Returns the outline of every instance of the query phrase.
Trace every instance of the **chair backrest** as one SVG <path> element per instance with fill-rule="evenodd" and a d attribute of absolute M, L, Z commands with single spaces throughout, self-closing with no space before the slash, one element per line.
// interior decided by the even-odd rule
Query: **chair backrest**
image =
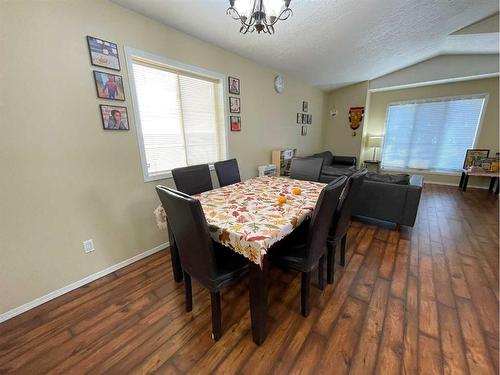
<path fill-rule="evenodd" d="M 216 265 L 214 256 L 213 247 L 210 236 L 207 222 L 200 203 L 197 199 L 193 198 L 188 195 L 170 188 L 158 185 L 156 189 L 161 202 L 166 212 L 170 228 L 174 235 L 180 258 L 183 269 L 185 271 L 206 286 L 215 278 L 215 269 Z"/>
<path fill-rule="evenodd" d="M 314 265 L 324 253 L 325 247 L 335 210 L 347 180 L 347 176 L 341 176 L 334 180 L 324 187 L 320 194 L 309 225 L 307 244 L 308 244 L 308 255 L 307 260 L 308 266 Z"/>
<path fill-rule="evenodd" d="M 235 159 L 226 160 L 214 163 L 215 170 L 218 178 L 219 184 L 221 187 L 237 183 L 242 181 L 241 180 L 237 160 Z"/>
<path fill-rule="evenodd" d="M 325 159 L 319 158 L 305 157 L 307 158 L 293 158 L 291 162 L 290 173 L 290 177 L 293 179 L 312 181 L 319 181 L 323 164 Z"/>
<path fill-rule="evenodd" d="M 177 190 L 186 194 L 191 195 L 202 193 L 213 189 L 213 187 L 208 164 L 200 164 L 202 165 L 197 165 L 173 169 L 172 174 Z"/>
<path fill-rule="evenodd" d="M 340 240 L 348 231 L 350 221 L 353 198 L 355 198 L 359 191 L 367 173 L 367 168 L 354 173 L 349 177 L 335 212 L 330 233 L 330 236 L 334 236 L 336 240 Z"/>

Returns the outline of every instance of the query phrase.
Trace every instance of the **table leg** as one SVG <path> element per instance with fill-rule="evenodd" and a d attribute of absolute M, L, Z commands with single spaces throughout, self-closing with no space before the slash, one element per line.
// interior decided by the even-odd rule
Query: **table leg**
<path fill-rule="evenodd" d="M 465 177 L 465 172 L 462 172 L 459 184 L 459 188 L 462 188 Z"/>
<path fill-rule="evenodd" d="M 489 187 L 489 192 L 492 192 L 494 188 L 497 178 L 495 177 L 491 177 Z"/>
<path fill-rule="evenodd" d="M 262 268 L 258 265 L 250 261 L 249 275 L 250 291 L 249 293 L 250 297 L 250 306 L 251 318 L 252 334 L 254 342 L 258 345 L 261 345 L 264 341 L 266 337 L 266 326 L 268 303 L 267 298 L 268 300 L 268 268 L 267 261 L 264 257 Z"/>
<path fill-rule="evenodd" d="M 171 259 L 173 274 L 175 282 L 181 282 L 183 279 L 183 272 L 178 251 L 172 231 L 167 221 L 167 227 L 169 239 Z"/>
<path fill-rule="evenodd" d="M 466 190 L 469 178 L 469 176 L 467 173 L 464 178 L 462 189 L 464 193 Z"/>

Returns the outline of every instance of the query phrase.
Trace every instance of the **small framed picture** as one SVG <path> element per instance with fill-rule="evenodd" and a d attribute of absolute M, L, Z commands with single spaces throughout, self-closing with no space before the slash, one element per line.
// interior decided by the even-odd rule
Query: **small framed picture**
<path fill-rule="evenodd" d="M 301 128 L 301 136 L 307 136 L 307 126 L 305 125 L 304 124 Z"/>
<path fill-rule="evenodd" d="M 297 124 L 301 124 L 302 122 L 302 115 L 301 113 L 297 113 Z"/>
<path fill-rule="evenodd" d="M 489 157 L 489 154 L 490 150 L 488 149 L 467 149 L 463 165 L 463 169 L 468 169 L 469 167 L 479 165 L 481 160 Z"/>
<path fill-rule="evenodd" d="M 302 106 L 302 111 L 307 113 L 308 111 L 308 103 L 307 101 L 303 101 Z"/>
<path fill-rule="evenodd" d="M 230 116 L 230 130 L 233 131 L 241 131 L 241 117 L 239 116 Z"/>
<path fill-rule="evenodd" d="M 98 98 L 104 99 L 124 101 L 125 99 L 122 76 L 98 71 L 94 71 L 94 77 L 97 93 Z"/>
<path fill-rule="evenodd" d="M 308 124 L 309 115 L 307 114 L 303 114 L 303 122 L 304 124 Z"/>
<path fill-rule="evenodd" d="M 233 77 L 229 76 L 228 79 L 228 83 L 229 93 L 237 95 L 240 95 L 240 79 Z"/>
<path fill-rule="evenodd" d="M 229 97 L 230 113 L 241 113 L 241 111 L 240 98 L 234 97 Z"/>
<path fill-rule="evenodd" d="M 127 109 L 126 107 L 106 105 L 100 105 L 100 109 L 101 113 L 103 128 L 106 130 L 129 130 L 129 126 Z"/>
<path fill-rule="evenodd" d="M 308 115 L 308 124 L 312 124 L 312 115 Z"/>
<path fill-rule="evenodd" d="M 119 57 L 117 44 L 97 38 L 91 36 L 87 36 L 87 39 L 91 62 L 92 65 L 106 68 L 119 71 L 120 67 Z"/>

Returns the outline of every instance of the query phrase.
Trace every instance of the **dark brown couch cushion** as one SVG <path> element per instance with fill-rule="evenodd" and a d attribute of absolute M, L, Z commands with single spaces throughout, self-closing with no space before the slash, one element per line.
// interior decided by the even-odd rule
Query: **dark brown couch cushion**
<path fill-rule="evenodd" d="M 312 157 L 317 158 L 322 158 L 324 161 L 324 166 L 329 166 L 332 164 L 333 160 L 333 154 L 329 151 L 326 151 L 312 155 Z"/>
<path fill-rule="evenodd" d="M 366 180 L 370 180 L 371 181 L 387 183 L 403 185 L 408 185 L 410 180 L 410 175 L 406 174 L 380 174 L 371 172 L 366 174 Z"/>

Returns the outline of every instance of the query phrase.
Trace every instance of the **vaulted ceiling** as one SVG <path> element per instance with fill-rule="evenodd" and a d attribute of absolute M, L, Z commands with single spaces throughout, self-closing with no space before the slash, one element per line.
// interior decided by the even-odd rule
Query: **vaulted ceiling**
<path fill-rule="evenodd" d="M 485 27 L 471 25 L 498 12 L 498 0 L 292 0 L 290 6 L 294 13 L 291 18 L 276 25 L 276 35 L 240 34 L 238 23 L 225 14 L 229 0 L 112 0 L 113 2 L 154 19 L 174 28 L 277 70 L 292 75 L 324 90 L 339 87 L 352 83 L 372 79 L 441 54 L 474 54 L 499 53 L 498 15 L 495 21 L 484 22 Z"/>

